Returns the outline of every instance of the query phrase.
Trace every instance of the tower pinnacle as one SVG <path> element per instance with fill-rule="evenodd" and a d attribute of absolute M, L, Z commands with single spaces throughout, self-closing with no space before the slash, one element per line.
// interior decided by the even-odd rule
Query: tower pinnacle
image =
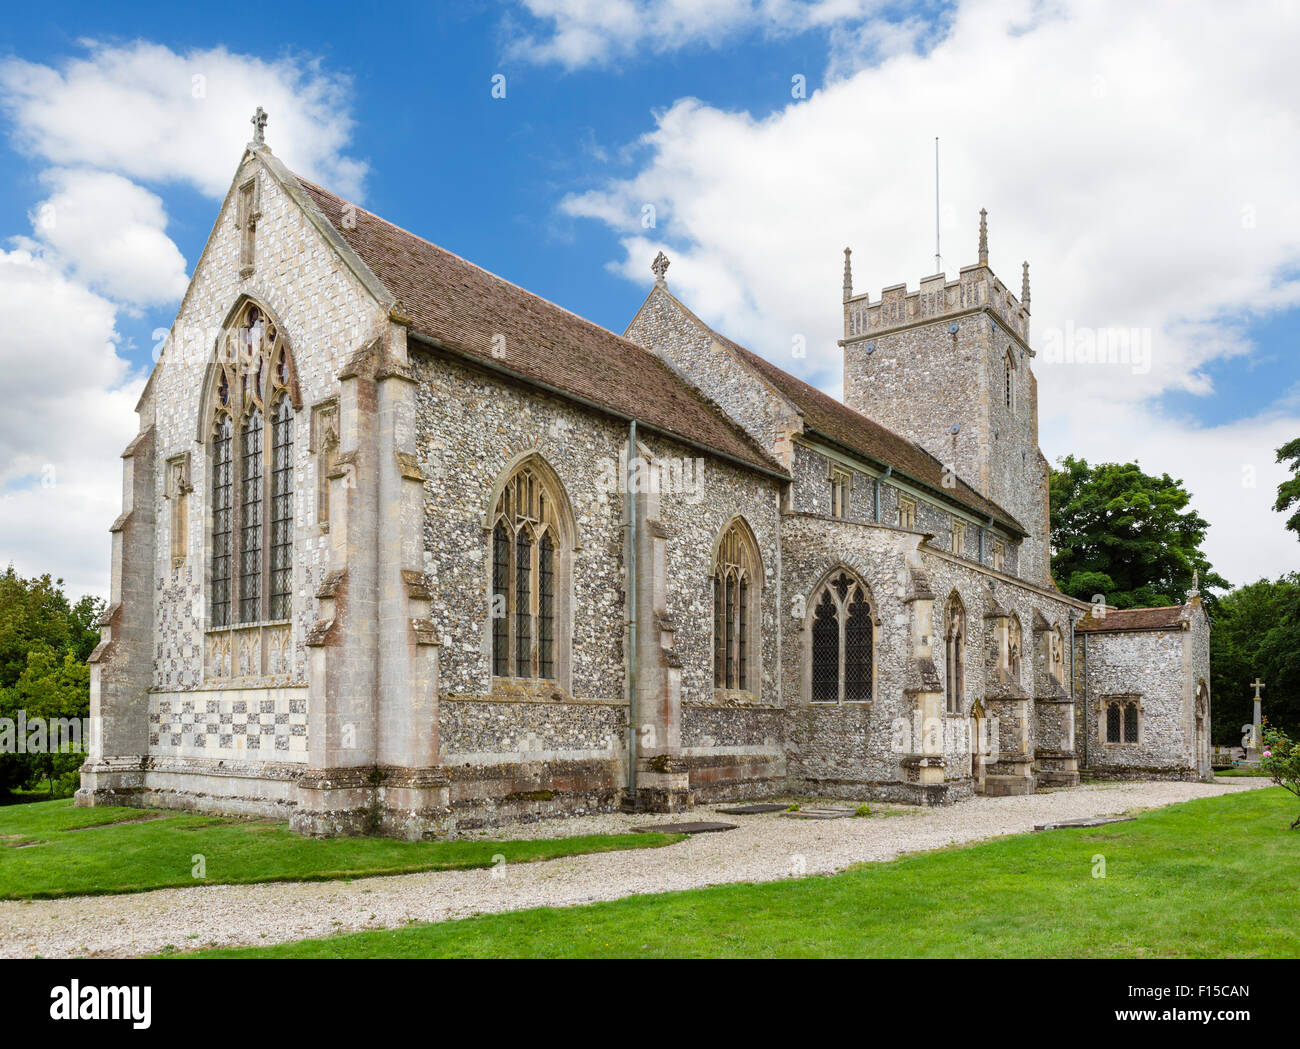
<path fill-rule="evenodd" d="M 1030 308 L 1030 291 L 1029 264 L 1027 260 L 1023 262 L 1022 275 L 1022 288 L 1020 300 L 1023 307 L 1028 312 Z"/>
<path fill-rule="evenodd" d="M 981 207 L 980 214 L 979 241 L 979 264 L 987 267 L 988 261 L 987 215 L 987 210 Z"/>
<path fill-rule="evenodd" d="M 843 296 L 844 301 L 848 301 L 852 296 L 851 252 L 851 248 L 847 247 L 844 250 Z"/>

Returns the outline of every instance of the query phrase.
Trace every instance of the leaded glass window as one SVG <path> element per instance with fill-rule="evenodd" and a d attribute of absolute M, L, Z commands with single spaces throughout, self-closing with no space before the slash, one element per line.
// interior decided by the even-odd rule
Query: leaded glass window
<path fill-rule="evenodd" d="M 293 567 L 295 379 L 290 352 L 275 323 L 255 304 L 246 304 L 221 342 L 210 397 L 212 420 L 210 445 L 212 549 L 209 571 L 211 627 L 222 627 L 286 619 L 291 616 Z"/>
<path fill-rule="evenodd" d="M 1130 703 L 1125 706 L 1124 713 L 1124 741 L 1130 743 L 1137 743 L 1139 735 L 1139 711 L 1137 703 Z"/>
<path fill-rule="evenodd" d="M 812 701 L 817 702 L 837 702 L 839 698 L 839 607 L 828 588 L 822 594 L 814 609 L 812 629 Z"/>
<path fill-rule="evenodd" d="M 751 533 L 743 521 L 736 519 L 725 531 L 719 543 L 714 566 L 714 688 L 751 690 L 756 669 L 752 666 L 755 656 L 753 628 L 759 591 L 754 583 L 759 571 L 757 550 Z"/>
<path fill-rule="evenodd" d="M 212 532 L 213 546 L 211 576 L 211 617 L 213 626 L 227 626 L 231 621 L 231 581 L 232 519 L 233 494 L 232 489 L 232 456 L 233 436 L 231 419 L 227 416 L 219 421 L 212 442 L 212 496 L 213 518 Z"/>
<path fill-rule="evenodd" d="M 1140 740 L 1140 704 L 1134 699 L 1120 699 L 1108 702 L 1105 708 L 1106 720 L 1106 743 L 1137 744 Z"/>
<path fill-rule="evenodd" d="M 502 677 L 509 675 L 509 665 L 510 631 L 508 618 L 509 602 L 510 534 L 505 522 L 499 520 L 494 527 L 493 536 L 493 599 L 492 606 L 493 674 Z"/>
<path fill-rule="evenodd" d="M 810 699 L 814 702 L 867 702 L 872 700 L 874 684 L 875 619 L 865 585 L 847 572 L 841 570 L 825 582 L 813 598 L 810 647 Z"/>
<path fill-rule="evenodd" d="M 533 619 L 532 590 L 532 543 L 529 529 L 525 527 L 516 532 L 515 543 L 515 677 L 532 677 L 532 623 Z"/>
<path fill-rule="evenodd" d="M 554 661 L 554 625 L 555 613 L 554 590 L 554 542 L 550 533 L 543 533 L 538 545 L 538 664 L 539 676 L 545 679 L 555 678 Z"/>
<path fill-rule="evenodd" d="M 550 491 L 550 484 L 536 467 L 527 464 L 516 471 L 505 484 L 494 511 L 492 550 L 492 674 L 501 677 L 553 679 L 557 678 L 559 581 L 562 568 L 559 560 L 563 547 L 557 515 L 560 494 Z"/>
<path fill-rule="evenodd" d="M 283 619 L 289 617 L 292 580 L 293 479 L 294 417 L 288 397 L 281 397 L 274 412 L 272 461 L 271 570 L 270 618 Z"/>
<path fill-rule="evenodd" d="M 240 517 L 239 545 L 240 549 L 240 621 L 246 623 L 261 620 L 262 544 L 263 450 L 263 428 L 261 414 L 249 414 L 241 430 Z"/>

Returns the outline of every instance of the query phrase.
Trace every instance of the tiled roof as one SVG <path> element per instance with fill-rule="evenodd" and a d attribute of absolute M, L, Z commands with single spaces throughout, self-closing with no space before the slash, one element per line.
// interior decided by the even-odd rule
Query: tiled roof
<path fill-rule="evenodd" d="M 374 215 L 299 177 L 303 190 L 351 248 L 397 298 L 415 333 L 428 337 L 442 347 L 602 407 L 668 435 L 680 437 L 751 466 L 784 475 L 786 471 L 709 401 L 685 383 L 651 352 Z"/>
<path fill-rule="evenodd" d="M 944 464 L 926 450 L 790 374 L 744 347 L 709 329 L 718 340 L 728 346 L 793 404 L 803 415 L 806 428 L 894 469 L 945 498 L 956 502 L 985 517 L 990 517 L 1010 531 L 1023 535 L 1027 532 L 1012 515 L 958 478 L 953 486 L 944 485 Z"/>
<path fill-rule="evenodd" d="M 1075 631 L 1094 632 L 1117 632 L 1180 629 L 1185 605 L 1173 605 L 1150 608 L 1140 608 L 1120 610 L 1108 609 L 1103 617 L 1096 617 L 1090 613 L 1076 624 Z"/>

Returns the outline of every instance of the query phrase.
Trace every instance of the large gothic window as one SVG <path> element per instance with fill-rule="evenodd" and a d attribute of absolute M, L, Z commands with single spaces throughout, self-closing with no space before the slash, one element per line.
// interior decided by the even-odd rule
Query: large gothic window
<path fill-rule="evenodd" d="M 523 464 L 508 478 L 499 496 L 492 517 L 492 673 L 496 677 L 557 680 L 561 631 L 559 600 L 565 545 L 561 531 L 562 497 L 553 479 L 536 464 Z"/>
<path fill-rule="evenodd" d="M 759 559 L 752 534 L 743 521 L 736 519 L 723 533 L 716 552 L 713 577 L 714 617 L 714 687 L 722 689 L 754 690 L 757 673 L 756 660 L 758 649 L 755 637 L 755 624 L 758 618 L 759 576 Z"/>
<path fill-rule="evenodd" d="M 962 711 L 965 682 L 966 616 L 964 607 L 958 594 L 953 592 L 947 605 L 945 636 L 945 654 L 947 709 L 948 713 L 958 714 Z"/>
<path fill-rule="evenodd" d="M 870 701 L 873 697 L 875 638 L 875 618 L 866 588 L 857 578 L 844 571 L 835 572 L 814 594 L 810 607 L 810 639 L 808 651 L 811 701 L 829 703 Z"/>
<path fill-rule="evenodd" d="M 294 443 L 293 362 L 281 332 L 259 307 L 249 302 L 240 312 L 219 346 L 211 403 L 210 452 L 212 552 L 209 566 L 211 627 L 224 627 L 289 618 L 291 610 L 294 474 Z"/>

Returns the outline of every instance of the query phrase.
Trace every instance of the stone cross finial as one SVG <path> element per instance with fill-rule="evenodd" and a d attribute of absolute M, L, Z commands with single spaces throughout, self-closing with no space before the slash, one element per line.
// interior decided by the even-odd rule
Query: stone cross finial
<path fill-rule="evenodd" d="M 651 269 L 656 279 L 656 284 L 661 284 L 665 283 L 665 275 L 671 261 L 668 258 L 661 250 L 657 255 L 652 264 Z"/>
<path fill-rule="evenodd" d="M 1255 689 L 1255 701 L 1259 702 L 1261 698 L 1259 694 L 1260 690 L 1266 686 L 1261 682 L 1257 676 L 1256 681 L 1249 684 Z"/>
<path fill-rule="evenodd" d="M 847 246 L 844 250 L 843 301 L 848 301 L 852 296 L 851 249 Z"/>
<path fill-rule="evenodd" d="M 259 104 L 254 115 L 250 120 L 254 130 L 253 145 L 264 145 L 264 130 L 269 116 Z"/>
<path fill-rule="evenodd" d="M 1030 305 L 1030 292 L 1029 265 L 1027 260 L 1023 262 L 1022 275 L 1022 281 L 1021 304 L 1026 311 L 1029 311 Z"/>
<path fill-rule="evenodd" d="M 981 207 L 980 214 L 979 241 L 979 265 L 987 265 L 988 261 L 987 216 L 987 210 Z"/>

